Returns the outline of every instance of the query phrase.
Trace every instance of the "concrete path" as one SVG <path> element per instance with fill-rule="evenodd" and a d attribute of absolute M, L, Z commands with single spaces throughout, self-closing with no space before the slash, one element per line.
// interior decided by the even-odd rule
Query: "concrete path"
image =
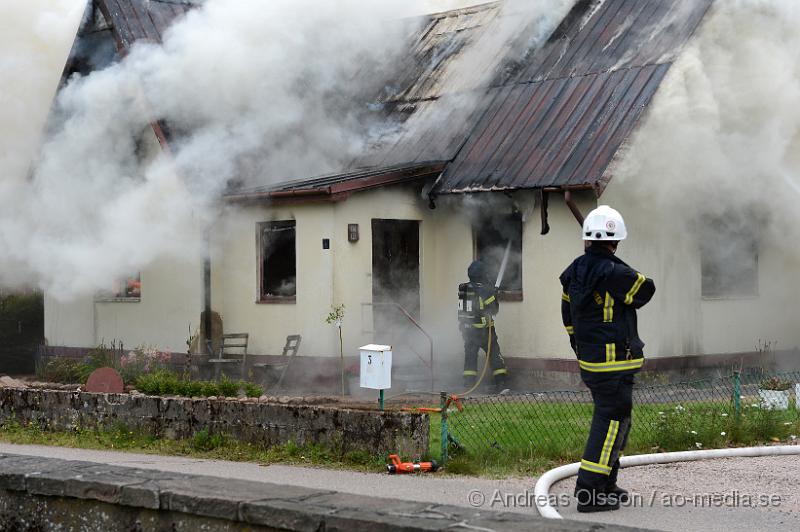
<path fill-rule="evenodd" d="M 769 530 L 779 532 L 800 530 L 800 457 L 726 459 L 701 462 L 632 468 L 621 472 L 621 483 L 636 493 L 635 506 L 603 514 L 577 514 L 570 496 L 575 479 L 560 482 L 553 491 L 564 518 L 675 531 L 738 531 Z M 536 514 L 532 495 L 535 479 L 513 479 L 495 480 L 441 475 L 391 476 L 384 473 L 367 473 L 278 465 L 262 466 L 246 463 L 41 446 L 0 444 L 0 452 L 95 462 L 107 464 L 324 489 L 390 499 L 386 504 L 399 500 L 426 502 Z"/>

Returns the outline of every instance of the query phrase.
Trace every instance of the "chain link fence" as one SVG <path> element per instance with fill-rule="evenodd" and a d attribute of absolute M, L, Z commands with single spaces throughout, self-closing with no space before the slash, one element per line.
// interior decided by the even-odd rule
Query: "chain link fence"
<path fill-rule="evenodd" d="M 637 385 L 634 390 L 634 404 L 631 429 L 626 452 L 630 454 L 648 452 L 723 447 L 727 445 L 764 442 L 796 438 L 800 430 L 797 400 L 800 372 L 774 374 L 756 373 L 742 374 L 735 372 L 731 376 L 660 385 Z M 512 458 L 535 457 L 559 460 L 580 459 L 587 437 L 593 410 L 591 395 L 588 391 L 551 391 L 547 392 L 459 398 L 458 402 L 450 400 L 441 417 L 441 459 L 446 461 L 449 455 L 463 453 L 476 457 L 492 454 Z M 763 387 L 786 388 L 786 391 L 762 391 Z"/>

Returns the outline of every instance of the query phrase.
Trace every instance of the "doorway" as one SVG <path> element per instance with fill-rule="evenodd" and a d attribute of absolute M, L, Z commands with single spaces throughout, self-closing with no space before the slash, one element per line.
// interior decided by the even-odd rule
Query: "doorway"
<path fill-rule="evenodd" d="M 419 232 L 420 222 L 411 220 L 372 219 L 372 277 L 373 325 L 377 340 L 383 337 L 391 340 L 404 332 L 409 324 L 407 319 L 395 305 L 399 305 L 415 318 L 419 319 L 420 309 L 420 267 Z"/>

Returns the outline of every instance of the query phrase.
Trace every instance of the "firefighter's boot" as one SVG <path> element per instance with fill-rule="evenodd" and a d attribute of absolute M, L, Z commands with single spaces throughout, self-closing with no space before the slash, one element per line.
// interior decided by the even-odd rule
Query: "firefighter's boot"
<path fill-rule="evenodd" d="M 617 510 L 620 506 L 620 502 L 617 496 L 613 494 L 591 489 L 576 489 L 575 496 L 577 499 L 577 511 L 580 513 L 591 513 Z"/>
<path fill-rule="evenodd" d="M 507 385 L 507 379 L 505 374 L 501 374 L 494 377 L 493 393 L 503 395 L 510 393 L 510 390 Z"/>
<path fill-rule="evenodd" d="M 475 375 L 464 375 L 463 378 L 463 385 L 466 390 L 468 390 L 472 388 L 475 384 L 477 380 L 477 376 Z"/>
<path fill-rule="evenodd" d="M 607 494 L 615 496 L 620 504 L 627 504 L 630 500 L 630 495 L 628 491 L 620 487 L 613 483 L 612 487 L 606 489 Z"/>

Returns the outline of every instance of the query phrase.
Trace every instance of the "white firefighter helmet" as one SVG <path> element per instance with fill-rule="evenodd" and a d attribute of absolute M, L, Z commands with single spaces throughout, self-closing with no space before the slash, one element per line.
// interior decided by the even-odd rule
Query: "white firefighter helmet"
<path fill-rule="evenodd" d="M 583 240 L 600 241 L 617 241 L 624 240 L 627 236 L 627 232 L 624 220 L 618 211 L 606 205 L 600 205 L 589 213 L 586 217 L 583 224 Z"/>

